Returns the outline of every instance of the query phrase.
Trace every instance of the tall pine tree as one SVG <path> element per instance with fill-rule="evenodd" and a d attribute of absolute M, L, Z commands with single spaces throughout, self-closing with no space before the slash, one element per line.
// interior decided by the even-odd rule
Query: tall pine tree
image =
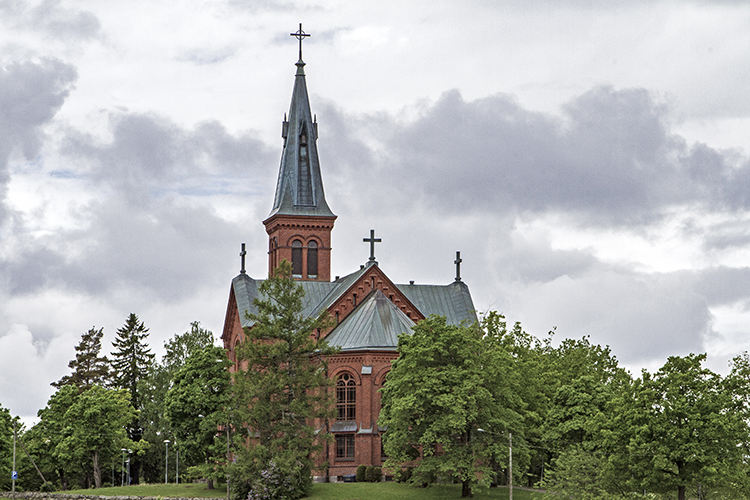
<path fill-rule="evenodd" d="M 72 369 L 72 373 L 63 377 L 58 381 L 50 384 L 58 389 L 65 385 L 75 385 L 81 393 L 94 385 L 107 386 L 110 381 L 110 363 L 106 356 L 100 356 L 102 346 L 103 328 L 97 329 L 92 327 L 89 331 L 83 334 L 79 345 L 75 347 L 77 357 L 69 362 L 68 367 Z"/>
<path fill-rule="evenodd" d="M 136 410 L 141 411 L 141 403 L 138 389 L 139 381 L 147 375 L 155 357 L 151 352 L 146 341 L 149 331 L 134 313 L 130 313 L 123 327 L 117 330 L 117 337 L 113 342 L 113 358 L 111 363 L 113 370 L 113 379 L 115 387 L 122 388 L 129 391 L 132 405 Z M 140 441 L 143 435 L 143 428 L 140 420 L 137 416 L 127 427 L 128 435 L 131 440 L 136 442 Z M 131 476 L 133 484 L 138 484 L 140 479 L 141 458 L 135 455 L 131 462 Z"/>

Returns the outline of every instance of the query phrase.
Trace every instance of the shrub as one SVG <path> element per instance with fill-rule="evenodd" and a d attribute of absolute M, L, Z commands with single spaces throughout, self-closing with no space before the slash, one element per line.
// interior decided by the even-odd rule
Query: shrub
<path fill-rule="evenodd" d="M 367 482 L 380 482 L 382 478 L 382 471 L 381 467 L 373 466 L 368 466 L 366 472 L 366 478 Z"/>
<path fill-rule="evenodd" d="M 309 488 L 305 480 L 300 480 L 304 467 L 300 463 L 292 470 L 285 470 L 279 466 L 272 460 L 269 464 L 267 469 L 263 470 L 253 483 L 247 496 L 247 500 L 295 500 L 305 496 Z"/>
<path fill-rule="evenodd" d="M 360 465 L 357 467 L 356 476 L 356 482 L 365 482 L 367 481 L 366 476 L 367 466 L 365 465 Z"/>
<path fill-rule="evenodd" d="M 394 475 L 397 482 L 402 483 L 410 482 L 409 481 L 412 475 L 413 467 L 409 466 L 405 469 L 401 469 L 396 471 Z"/>

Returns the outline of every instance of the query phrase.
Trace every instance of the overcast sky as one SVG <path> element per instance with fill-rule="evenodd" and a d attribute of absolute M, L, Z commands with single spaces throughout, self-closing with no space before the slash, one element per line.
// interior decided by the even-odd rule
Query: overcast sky
<path fill-rule="evenodd" d="M 303 22 L 307 81 L 320 132 L 318 144 L 328 205 L 339 217 L 333 232 L 332 276 L 349 274 L 367 260 L 369 229 L 384 240 L 376 249 L 379 265 L 397 283 L 447 284 L 453 281 L 455 251 L 461 250 L 462 273 L 479 311 L 498 310 L 540 338 L 556 326 L 555 338 L 591 336 L 593 343 L 607 344 L 630 371 L 659 368 L 668 356 L 707 351 L 709 368 L 726 373 L 728 360 L 750 347 L 750 3 L 744 1 L 448 0 L 411 1 L 289 0 L 0 0 L 0 404 L 31 422 L 53 391 L 49 384 L 65 375 L 82 333 L 92 327 L 105 328 L 105 351 L 131 311 L 150 328 L 152 350 L 161 355 L 165 341 L 197 320 L 220 337 L 231 280 L 238 272 L 240 243 L 247 242 L 249 275 L 265 278 L 267 238 L 262 222 L 271 208 L 282 143 L 281 121 L 289 106 L 298 48 L 290 34 Z"/>

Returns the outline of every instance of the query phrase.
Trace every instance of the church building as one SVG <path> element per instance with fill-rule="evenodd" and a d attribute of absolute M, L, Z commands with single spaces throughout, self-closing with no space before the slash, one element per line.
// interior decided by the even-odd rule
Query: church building
<path fill-rule="evenodd" d="M 375 243 L 380 242 L 372 229 L 363 241 L 369 243 L 370 258 L 351 274 L 331 280 L 332 232 L 337 216 L 330 210 L 325 197 L 317 148 L 318 122 L 311 113 L 302 58 L 301 43 L 305 34 L 301 29 L 293 35 L 301 41 L 290 108 L 282 123 L 283 150 L 271 213 L 263 222 L 268 236 L 268 269 L 270 274 L 284 259 L 291 263 L 293 276 L 305 290 L 305 314 L 315 316 L 327 310 L 336 323 L 325 335 L 330 345 L 340 348 L 340 352 L 328 358 L 328 373 L 335 385 L 336 417 L 323 432 L 333 433 L 334 439 L 327 450 L 329 467 L 325 476 L 317 479 L 335 481 L 354 473 L 360 464 L 380 466 L 385 459 L 380 438 L 385 430 L 377 425 L 380 408 L 380 390 L 397 355 L 398 335 L 411 332 L 411 327 L 431 314 L 445 316 L 451 325 L 477 320 L 469 289 L 460 276 L 460 255 L 456 252 L 456 279 L 447 285 L 395 284 L 375 260 Z M 224 346 L 235 365 L 229 369 L 238 369 L 235 348 L 244 338 L 243 328 L 251 325 L 245 314 L 256 312 L 253 303 L 262 280 L 251 278 L 245 270 L 243 245 L 241 272 L 232 280 L 222 337 Z"/>

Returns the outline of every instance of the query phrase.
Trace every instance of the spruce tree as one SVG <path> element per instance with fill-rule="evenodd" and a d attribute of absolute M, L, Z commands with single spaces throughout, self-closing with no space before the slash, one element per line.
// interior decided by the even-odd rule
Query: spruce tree
<path fill-rule="evenodd" d="M 54 387 L 59 388 L 65 385 L 75 385 L 81 393 L 94 385 L 107 386 L 110 381 L 110 364 L 106 356 L 100 356 L 102 346 L 103 328 L 97 329 L 93 327 L 87 332 L 82 334 L 80 343 L 75 348 L 77 357 L 69 362 L 68 367 L 72 369 L 72 373 L 63 377 L 58 381 L 50 384 Z"/>
<path fill-rule="evenodd" d="M 125 389 L 129 391 L 131 404 L 136 410 L 141 411 L 141 403 L 138 389 L 139 381 L 147 376 L 155 356 L 151 352 L 146 341 L 149 331 L 133 312 L 127 319 L 123 327 L 117 330 L 117 337 L 113 342 L 114 349 L 112 363 L 114 387 Z M 143 435 L 143 429 L 140 421 L 137 416 L 127 427 L 128 435 L 131 440 L 135 442 L 140 441 Z M 141 461 L 140 457 L 134 456 L 131 462 L 131 476 L 133 484 L 138 484 Z"/>
<path fill-rule="evenodd" d="M 263 489 L 271 486 L 265 483 L 275 470 L 289 480 L 291 491 L 286 492 L 286 498 L 294 499 L 302 497 L 309 493 L 314 454 L 322 449 L 322 436 L 316 436 L 315 420 L 332 416 L 332 400 L 327 389 L 330 385 L 325 369 L 325 356 L 337 352 L 313 334 L 316 330 L 325 330 L 332 324 L 326 312 L 316 318 L 303 315 L 304 289 L 292 279 L 291 265 L 285 260 L 271 277 L 263 282 L 259 288 L 261 297 L 253 302 L 258 313 L 248 315 L 254 324 L 245 330 L 246 339 L 237 350 L 241 364 L 248 368 L 234 373 L 231 398 L 234 408 L 228 411 L 234 420 L 232 428 L 236 429 L 238 441 L 248 445 L 235 447 L 229 470 L 229 478 L 236 498 L 246 498 L 250 489 Z"/>

